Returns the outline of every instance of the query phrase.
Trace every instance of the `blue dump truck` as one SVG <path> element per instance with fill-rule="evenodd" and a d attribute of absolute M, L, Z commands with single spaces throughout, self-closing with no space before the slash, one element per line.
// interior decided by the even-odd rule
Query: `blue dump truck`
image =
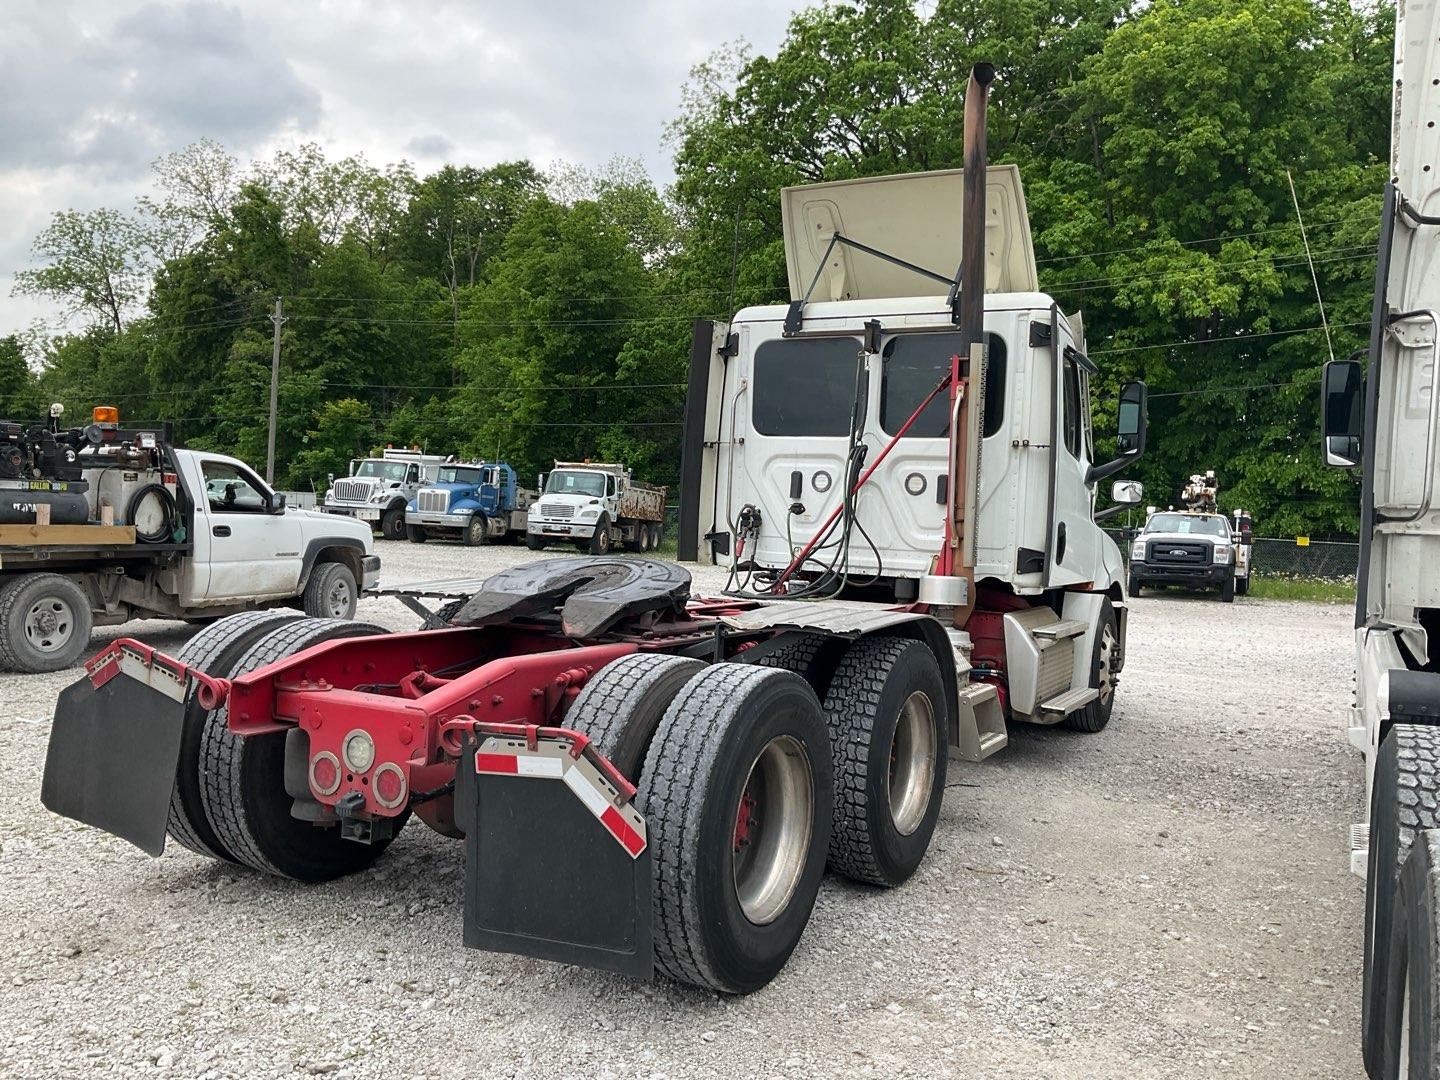
<path fill-rule="evenodd" d="M 410 541 L 420 543 L 432 537 L 456 537 L 470 547 L 492 540 L 509 540 L 525 535 L 529 508 L 537 493 L 520 487 L 514 470 L 508 464 L 477 462 L 473 463 L 448 463 L 440 466 L 435 482 L 419 489 L 407 508 L 405 517 L 406 535 Z"/>

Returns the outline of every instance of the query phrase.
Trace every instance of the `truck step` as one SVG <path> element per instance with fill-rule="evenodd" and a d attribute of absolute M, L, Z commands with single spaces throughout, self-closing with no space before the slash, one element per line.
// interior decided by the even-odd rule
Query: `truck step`
<path fill-rule="evenodd" d="M 1038 640 L 1053 642 L 1070 638 L 1078 637 L 1086 631 L 1088 625 L 1082 620 L 1075 620 L 1061 620 L 1038 627 L 1032 631 L 1032 635 Z"/>
<path fill-rule="evenodd" d="M 1098 689 L 1090 687 L 1082 687 L 1067 691 L 1043 703 L 1040 708 L 1041 713 L 1064 717 L 1097 699 L 1099 695 Z"/>
<path fill-rule="evenodd" d="M 1351 873 L 1363 878 L 1366 876 L 1368 871 L 1368 858 L 1370 826 L 1368 822 L 1352 823 L 1349 829 L 1349 837 L 1351 856 Z"/>
<path fill-rule="evenodd" d="M 959 711 L 958 722 L 954 730 L 957 737 L 955 745 L 959 757 L 964 760 L 978 762 L 1003 749 L 1008 743 L 1008 735 L 996 688 L 992 684 L 978 682 L 961 685 L 958 697 Z"/>

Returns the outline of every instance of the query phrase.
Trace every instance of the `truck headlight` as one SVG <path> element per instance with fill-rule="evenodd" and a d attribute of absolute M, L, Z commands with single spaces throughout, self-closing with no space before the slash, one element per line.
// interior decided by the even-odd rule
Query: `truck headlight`
<path fill-rule="evenodd" d="M 1217 564 L 1226 564 L 1230 562 L 1231 556 L 1231 547 L 1228 545 L 1215 545 L 1213 552 L 1213 561 Z"/>
<path fill-rule="evenodd" d="M 598 517 L 599 511 L 594 509 L 586 509 L 581 512 L 580 518 L 584 520 L 593 520 Z"/>
<path fill-rule="evenodd" d="M 1145 544 L 1141 541 L 1137 541 L 1132 544 L 1131 555 L 1131 559 L 1144 559 L 1145 551 Z"/>

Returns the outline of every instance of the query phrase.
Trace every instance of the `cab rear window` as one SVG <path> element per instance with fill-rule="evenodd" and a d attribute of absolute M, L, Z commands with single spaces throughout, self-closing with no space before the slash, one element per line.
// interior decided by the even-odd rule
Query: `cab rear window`
<path fill-rule="evenodd" d="M 857 356 L 862 343 L 855 337 L 767 341 L 756 348 L 753 363 L 752 424 L 760 435 L 786 437 L 848 437 L 854 400 Z"/>
<path fill-rule="evenodd" d="M 952 358 L 961 348 L 960 335 L 953 333 L 896 335 L 884 346 L 881 391 L 881 427 L 888 434 L 895 435 L 951 367 Z M 999 430 L 1003 420 L 1006 380 L 1006 351 L 1003 339 L 993 333 L 988 335 L 983 434 L 986 438 Z M 917 418 L 904 437 L 943 438 L 949 435 L 949 394 L 939 394 Z"/>

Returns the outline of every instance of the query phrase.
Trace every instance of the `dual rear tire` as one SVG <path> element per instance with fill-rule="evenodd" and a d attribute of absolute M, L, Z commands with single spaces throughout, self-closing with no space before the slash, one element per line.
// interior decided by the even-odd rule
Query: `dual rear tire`
<path fill-rule="evenodd" d="M 946 706 L 938 663 L 925 644 L 905 639 L 881 638 L 857 642 L 841 658 L 822 704 L 805 674 L 774 664 L 725 663 L 707 666 L 685 658 L 638 654 L 606 666 L 582 691 L 562 722 L 585 733 L 637 786 L 636 808 L 646 817 L 652 854 L 654 943 L 657 968 L 679 981 L 726 993 L 747 993 L 767 984 L 785 965 L 807 924 L 825 868 L 871 884 L 897 885 L 914 873 L 933 835 L 943 793 L 946 745 Z M 770 653 L 771 658 L 809 662 L 815 650 Z"/>
<path fill-rule="evenodd" d="M 285 782 L 286 733 L 238 737 L 228 730 L 226 709 L 204 710 L 192 696 L 186 704 L 180 761 L 168 828 L 171 838 L 199 854 L 310 883 L 329 880 L 369 867 L 387 847 L 388 839 L 366 844 L 342 839 L 338 825 L 320 826 L 293 817 Z M 191 640 L 179 658 L 212 675 L 235 678 L 326 641 L 385 633 L 381 627 L 343 620 L 303 619 L 289 613 L 253 612 L 218 620 Z"/>

